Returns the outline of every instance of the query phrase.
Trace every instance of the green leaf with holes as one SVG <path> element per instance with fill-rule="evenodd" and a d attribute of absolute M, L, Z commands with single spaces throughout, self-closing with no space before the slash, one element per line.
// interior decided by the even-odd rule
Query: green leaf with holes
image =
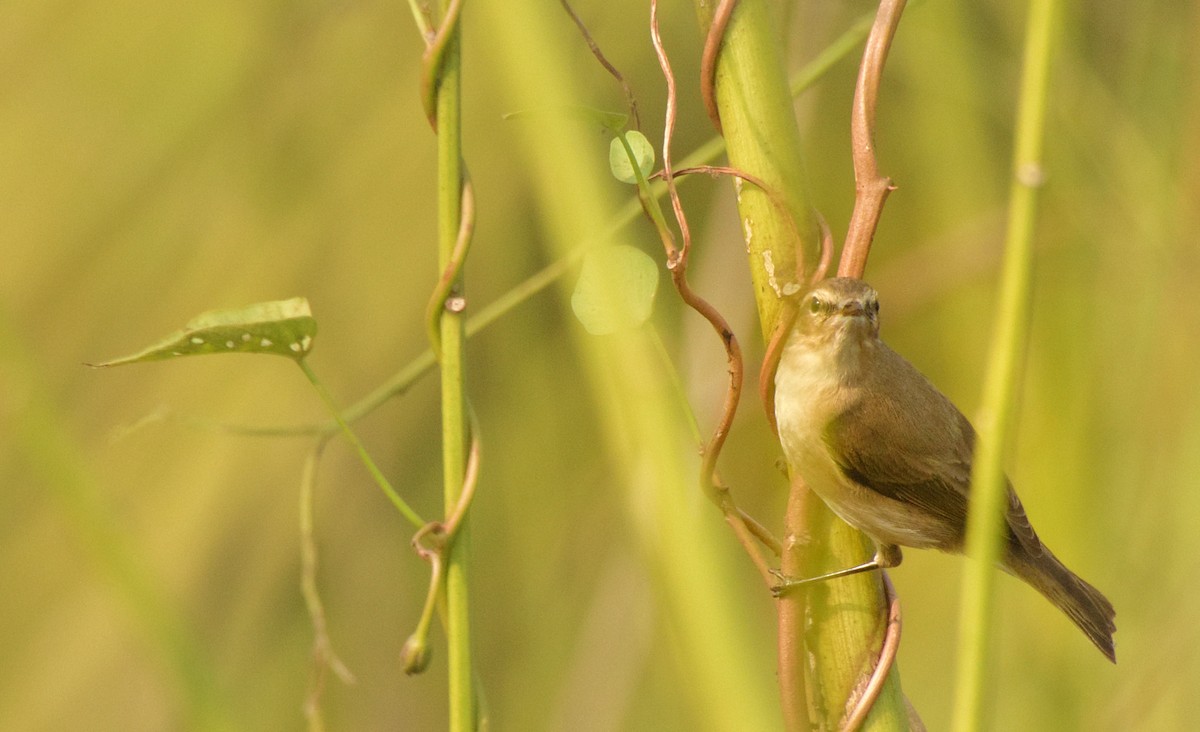
<path fill-rule="evenodd" d="M 658 282 L 658 273 L 654 261 L 643 252 L 630 246 L 618 245 L 594 250 L 585 256 L 571 301 L 573 311 L 588 332 L 594 335 L 604 335 L 639 326 L 650 317 Z"/>
<path fill-rule="evenodd" d="M 620 133 L 610 142 L 610 155 L 609 159 L 611 172 L 615 178 L 624 183 L 637 183 L 637 178 L 633 166 L 635 159 L 643 177 L 650 176 L 655 160 L 655 151 L 653 146 L 643 134 L 635 129 L 624 133 Z M 628 150 L 622 142 L 622 138 L 628 145 Z"/>
<path fill-rule="evenodd" d="M 140 352 L 98 364 L 88 364 L 97 367 L 108 367 L 133 363 L 163 360 L 177 357 L 218 353 L 259 353 L 285 356 L 299 361 L 310 352 L 317 327 L 306 298 L 293 298 L 288 300 L 266 302 L 235 309 L 209 311 L 194 318 L 182 329 Z"/>

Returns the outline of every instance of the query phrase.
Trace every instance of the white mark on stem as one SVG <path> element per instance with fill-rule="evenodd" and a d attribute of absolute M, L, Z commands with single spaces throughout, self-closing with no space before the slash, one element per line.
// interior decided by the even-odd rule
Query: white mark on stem
<path fill-rule="evenodd" d="M 1040 164 L 1036 163 L 1024 163 L 1018 167 L 1016 175 L 1018 182 L 1023 185 L 1030 188 L 1038 188 L 1044 185 L 1046 181 L 1046 175 L 1044 170 Z"/>
<path fill-rule="evenodd" d="M 772 252 L 768 249 L 762 251 L 763 264 L 764 270 L 767 275 L 767 280 L 768 284 L 777 296 L 781 296 L 781 290 L 776 277 L 775 266 L 773 259 Z"/>

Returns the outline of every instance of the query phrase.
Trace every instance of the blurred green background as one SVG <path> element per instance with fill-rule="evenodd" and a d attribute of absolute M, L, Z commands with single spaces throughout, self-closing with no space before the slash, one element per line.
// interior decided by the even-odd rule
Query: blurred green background
<path fill-rule="evenodd" d="M 325 417 L 317 396 L 286 360 L 235 356 L 91 371 L 81 365 L 141 348 L 204 310 L 304 294 L 322 327 L 310 362 L 344 404 L 357 400 L 425 349 L 421 311 L 435 279 L 435 141 L 420 111 L 416 81 L 422 45 L 403 2 L 173 3 L 10 0 L 0 8 L 0 727 L 19 730 L 302 729 L 312 632 L 299 590 L 298 487 L 306 440 L 235 436 L 167 420 L 125 430 L 156 411 L 246 425 L 303 424 Z M 995 729 L 1178 730 L 1195 723 L 1188 703 L 1200 684 L 1200 490 L 1200 297 L 1200 6 L 1165 0 L 1135 5 L 1067 3 L 1047 132 L 1047 183 L 1040 216 L 1032 339 L 1011 474 L 1040 533 L 1068 565 L 1107 593 L 1117 608 L 1119 666 L 1110 667 L 1061 614 L 1017 581 L 1001 580 L 992 722 Z M 637 529 L 637 499 L 614 481 L 621 458 L 600 432 L 606 392 L 588 386 L 583 340 L 562 288 L 539 294 L 469 342 L 469 387 L 487 438 L 483 475 L 473 515 L 473 644 L 496 730 L 720 729 L 695 703 L 678 636 Z M 867 275 L 883 298 L 884 336 L 970 414 L 977 403 L 996 289 L 1023 27 L 1022 4 L 921 2 L 903 21 L 884 80 L 878 139 L 882 169 L 900 185 L 887 207 Z M 436 730 L 446 725 L 443 641 L 427 674 L 405 678 L 396 657 L 418 614 L 428 569 L 406 547 L 410 533 L 342 443 L 333 443 L 320 469 L 316 515 L 321 587 L 335 646 L 359 682 L 329 682 L 323 705 L 331 729 Z M 466 277 L 474 311 L 556 258 L 513 123 L 501 115 L 525 108 L 499 80 L 508 61 L 490 23 L 505 4 L 480 0 L 465 10 L 465 154 L 476 185 L 479 220 Z M 931 730 L 948 724 L 961 560 L 914 550 L 892 574 L 905 606 L 902 684 Z M 693 280 L 728 314 L 753 362 L 762 352 L 730 185 L 703 180 L 684 193 L 697 240 Z M 439 513 L 440 456 L 435 378 L 356 425 L 381 466 L 423 515 Z M 814 199 L 839 233 L 853 202 L 847 123 L 856 62 L 847 59 L 798 104 Z M 645 3 L 578 1 L 575 7 L 637 93 L 646 134 L 659 139 L 665 90 L 649 44 Z M 779 527 L 784 487 L 752 381 L 721 468 L 739 498 L 770 526 Z M 706 431 L 715 417 L 724 377 L 719 347 L 697 317 L 682 312 L 663 280 L 655 317 Z M 722 535 L 736 581 L 727 588 L 739 635 L 731 638 L 756 668 L 750 682 L 775 695 L 772 602 L 730 535 Z M 682 85 L 677 158 L 712 135 L 697 95 L 699 39 L 693 9 L 680 1 L 663 6 L 664 35 Z M 541 1 L 579 105 L 620 110 L 623 101 L 555 2 Z M 789 5 L 782 22 L 797 69 L 872 6 L 861 1 Z M 649 227 L 637 221 L 621 237 L 662 260 Z M 697 495 L 689 510 L 720 528 L 720 515 Z M 563 171 L 561 186 L 604 171 Z M 613 201 L 630 193 L 612 180 Z"/>

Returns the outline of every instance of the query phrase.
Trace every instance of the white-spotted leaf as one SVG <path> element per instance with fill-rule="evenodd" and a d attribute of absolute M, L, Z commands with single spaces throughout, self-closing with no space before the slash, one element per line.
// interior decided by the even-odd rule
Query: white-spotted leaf
<path fill-rule="evenodd" d="M 99 368 L 134 363 L 162 360 L 176 357 L 217 353 L 259 353 L 279 355 L 299 360 L 310 352 L 317 327 L 307 300 L 299 297 L 287 300 L 266 302 L 235 309 L 209 311 L 194 318 L 182 329 L 138 353 L 94 365 Z"/>
<path fill-rule="evenodd" d="M 573 311 L 588 332 L 594 335 L 604 335 L 639 326 L 650 316 L 658 283 L 658 273 L 654 261 L 644 252 L 626 245 L 619 245 L 594 250 L 585 256 L 571 301 Z"/>
<path fill-rule="evenodd" d="M 636 183 L 637 179 L 629 152 L 632 152 L 643 177 L 650 176 L 655 160 L 655 151 L 653 146 L 643 134 L 635 129 L 624 133 L 620 133 L 610 142 L 610 169 L 615 178 L 624 183 Z M 622 136 L 629 147 L 628 151 L 622 141 Z"/>

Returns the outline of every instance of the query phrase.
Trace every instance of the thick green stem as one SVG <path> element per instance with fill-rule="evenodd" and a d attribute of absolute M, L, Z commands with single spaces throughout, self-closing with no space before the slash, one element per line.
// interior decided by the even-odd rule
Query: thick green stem
<path fill-rule="evenodd" d="M 996 562 L 1000 549 L 1000 533 L 1006 486 L 1001 463 L 1011 436 L 1015 413 L 1017 375 L 1027 347 L 1031 294 L 1032 245 L 1038 191 L 1044 178 L 1041 166 L 1050 61 L 1057 10 L 1057 0 L 1031 0 L 1027 28 L 1022 82 L 1019 100 L 1013 175 L 998 315 L 986 377 L 980 417 L 976 422 L 979 436 L 973 467 L 967 542 L 968 563 L 963 586 L 960 645 L 957 672 L 958 685 L 952 728 L 960 732 L 975 730 L 980 726 L 989 645 L 988 640 Z"/>
<path fill-rule="evenodd" d="M 464 175 L 461 156 L 461 71 L 460 56 L 461 28 L 460 22 L 455 27 L 445 49 L 437 81 L 437 99 L 439 267 L 443 269 L 449 265 L 459 235 Z M 443 495 L 446 515 L 455 512 L 463 487 L 467 451 L 470 438 L 466 405 L 464 367 L 464 319 L 460 309 L 445 308 L 440 317 L 443 469 Z M 446 570 L 446 608 L 448 655 L 448 681 L 450 728 L 453 732 L 472 730 L 476 727 L 476 705 L 470 647 L 467 559 L 469 551 L 469 521 L 464 521 L 449 552 Z M 454 292 L 462 297 L 463 287 L 461 277 L 454 284 Z M 448 10 L 449 1 L 440 2 L 443 15 Z"/>
<path fill-rule="evenodd" d="M 770 8 L 761 0 L 740 1 L 728 26 L 716 70 L 718 108 L 731 166 L 755 175 L 782 195 L 801 234 L 805 252 L 815 252 L 818 236 L 814 213 L 809 202 L 798 127 L 794 118 L 792 101 L 777 30 L 770 17 Z M 792 229 L 763 192 L 739 183 L 738 205 L 750 258 L 751 271 L 763 334 L 769 334 L 779 307 L 783 287 L 796 281 L 796 245 Z M 711 21 L 708 2 L 697 3 L 705 29 Z"/>
<path fill-rule="evenodd" d="M 731 165 L 761 178 L 786 199 L 803 241 L 795 242 L 788 226 L 766 196 L 748 187 L 740 190 L 738 204 L 749 255 L 762 332 L 768 338 L 780 309 L 781 296 L 803 286 L 796 265 L 798 250 L 808 257 L 804 269 L 812 271 L 819 234 L 815 215 L 809 202 L 800 142 L 784 68 L 779 33 L 763 0 L 740 0 L 729 23 L 716 69 L 717 101 Z M 885 628 L 882 584 L 878 575 L 860 575 L 822 584 L 810 592 L 795 592 L 779 601 L 779 675 L 785 721 L 790 730 L 808 730 L 812 724 L 825 729 L 836 728 L 845 712 L 847 699 L 873 667 Z M 806 489 L 794 484 L 786 522 L 782 568 L 785 574 L 805 576 L 858 563 L 870 557 L 865 537 L 834 518 L 820 501 L 802 500 Z M 905 729 L 907 713 L 894 669 L 864 728 Z M 708 2 L 697 2 L 703 27 L 708 28 L 712 20 Z M 807 655 L 800 638 L 808 618 Z M 811 655 L 812 669 L 804 668 Z"/>

